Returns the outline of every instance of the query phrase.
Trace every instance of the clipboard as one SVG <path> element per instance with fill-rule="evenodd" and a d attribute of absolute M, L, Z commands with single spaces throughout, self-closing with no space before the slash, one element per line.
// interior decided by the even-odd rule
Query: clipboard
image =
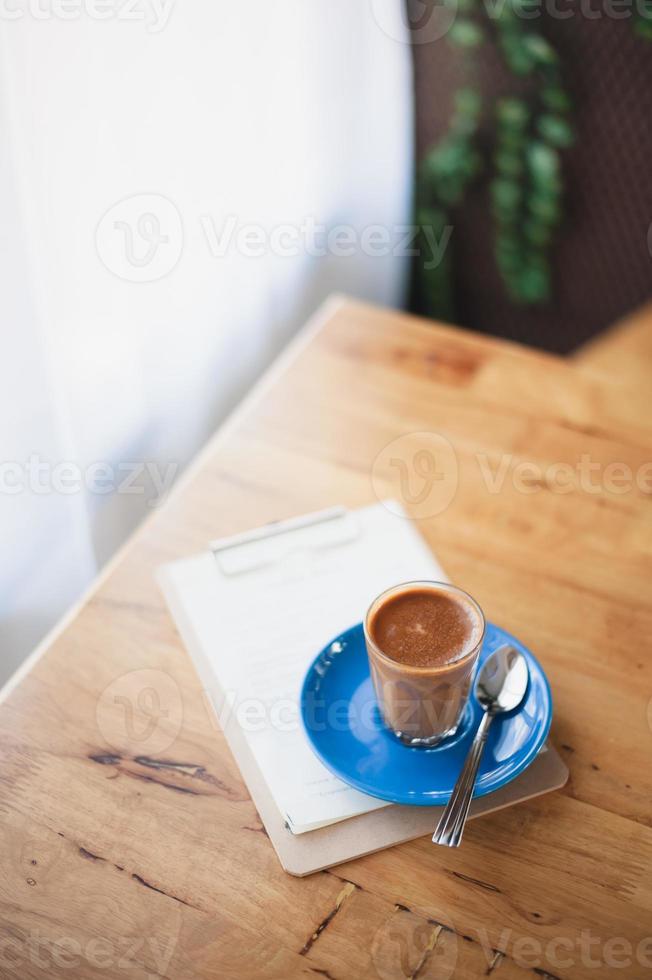
<path fill-rule="evenodd" d="M 425 835 L 432 836 L 444 807 L 430 807 L 393 805 L 300 835 L 294 835 L 286 826 L 246 745 L 236 747 L 229 742 L 255 806 L 284 870 L 292 875 L 301 877 Z M 469 813 L 469 821 L 564 787 L 570 771 L 555 749 L 548 742 L 532 764 L 515 780 L 493 793 L 473 801 Z"/>
<path fill-rule="evenodd" d="M 387 585 L 412 578 L 446 578 L 412 522 L 401 517 L 399 505 L 392 501 L 391 508 L 379 504 L 353 512 L 340 507 L 276 523 L 211 543 L 208 553 L 161 567 L 157 577 L 171 612 L 202 681 L 206 699 L 215 713 L 284 870 L 299 877 L 433 831 L 441 808 L 391 805 L 363 795 L 339 782 L 309 752 L 297 761 L 323 771 L 329 794 L 314 801 L 313 817 L 329 807 L 329 824 L 294 833 L 291 827 L 292 793 L 283 794 L 273 771 L 280 749 L 247 734 L 229 708 L 224 680 L 232 690 L 244 681 L 237 662 L 221 661 L 218 679 L 215 660 L 217 603 L 213 602 L 213 590 L 234 603 L 244 590 L 272 590 L 289 583 L 289 594 L 306 596 L 324 574 L 335 588 L 332 572 L 343 557 L 351 564 L 355 558 L 355 583 L 336 583 L 351 586 L 332 597 L 334 605 L 324 615 L 325 636 L 316 631 L 307 645 L 305 667 L 328 639 L 357 619 L 370 600 Z M 525 772 L 501 790 L 472 802 L 471 819 L 564 786 L 569 770 L 549 743 Z M 301 782 L 294 789 L 294 799 L 301 797 Z M 367 565 L 369 581 L 360 582 Z"/>

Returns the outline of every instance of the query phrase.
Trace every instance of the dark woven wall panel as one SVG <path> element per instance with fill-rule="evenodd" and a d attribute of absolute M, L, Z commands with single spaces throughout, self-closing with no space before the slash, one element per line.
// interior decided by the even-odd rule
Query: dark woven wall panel
<path fill-rule="evenodd" d="M 539 307 L 515 306 L 507 297 L 494 263 L 492 222 L 486 183 L 472 190 L 461 212 L 455 216 L 451 245 L 455 250 L 457 312 L 459 322 L 475 329 L 562 352 L 569 351 L 652 296 L 652 261 L 647 235 L 652 217 L 652 43 L 636 37 L 630 20 L 612 20 L 603 14 L 592 21 L 581 14 L 579 5 L 558 3 L 559 8 L 573 10 L 573 17 L 555 21 L 545 14 L 533 24 L 552 41 L 561 57 L 566 84 L 574 104 L 575 146 L 563 152 L 566 187 L 563 225 L 559 228 L 553 249 L 554 301 Z M 446 131 L 454 88 L 464 80 L 458 53 L 444 39 L 413 45 L 416 99 L 417 152 L 420 159 L 426 147 Z M 476 78 L 490 105 L 497 96 L 518 90 L 518 84 L 504 67 L 493 46 L 486 43 L 474 57 Z M 483 139 L 490 144 L 489 119 L 484 124 Z"/>

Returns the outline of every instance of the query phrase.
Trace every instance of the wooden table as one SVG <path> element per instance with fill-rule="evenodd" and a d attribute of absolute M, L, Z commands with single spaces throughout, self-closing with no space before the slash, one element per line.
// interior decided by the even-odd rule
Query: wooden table
<path fill-rule="evenodd" d="M 5 697 L 0 710 L 0 838 L 2 847 L 0 974 L 1 978 L 226 978 L 494 977 L 498 980 L 652 975 L 652 781 L 651 556 L 652 428 L 647 417 L 632 423 L 613 390 L 558 358 L 359 304 L 335 300 L 320 314 L 214 439 L 165 505 L 152 516 Z M 157 564 L 202 549 L 211 537 L 340 502 L 354 507 L 401 490 L 383 460 L 397 452 L 409 467 L 413 452 L 435 434 L 453 444 L 457 465 L 457 490 L 445 510 L 419 519 L 419 527 L 454 580 L 477 596 L 488 615 L 533 647 L 549 674 L 555 701 L 553 740 L 571 766 L 567 789 L 472 823 L 459 852 L 436 848 L 427 837 L 301 880 L 282 872 L 152 578 Z M 640 480 L 622 490 L 623 466 Z M 420 495 L 415 482 L 405 491 L 407 506 Z"/>

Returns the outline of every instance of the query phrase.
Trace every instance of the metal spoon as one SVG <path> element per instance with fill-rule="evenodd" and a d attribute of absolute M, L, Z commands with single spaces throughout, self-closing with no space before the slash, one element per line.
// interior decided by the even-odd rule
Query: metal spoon
<path fill-rule="evenodd" d="M 490 726 L 496 715 L 515 709 L 522 701 L 527 690 L 529 673 L 526 658 L 512 646 L 504 645 L 489 656 L 480 669 L 474 688 L 475 696 L 483 709 L 484 714 L 468 753 L 462 770 L 432 838 L 432 842 L 456 848 L 460 844 L 472 798 L 478 770 Z"/>

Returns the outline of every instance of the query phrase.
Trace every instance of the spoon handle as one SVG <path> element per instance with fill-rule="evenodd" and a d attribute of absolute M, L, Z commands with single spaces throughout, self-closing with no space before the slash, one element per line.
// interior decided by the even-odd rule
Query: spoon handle
<path fill-rule="evenodd" d="M 434 843 L 456 848 L 461 841 L 475 785 L 477 774 L 493 715 L 485 711 L 466 758 L 464 765 L 432 839 Z"/>

